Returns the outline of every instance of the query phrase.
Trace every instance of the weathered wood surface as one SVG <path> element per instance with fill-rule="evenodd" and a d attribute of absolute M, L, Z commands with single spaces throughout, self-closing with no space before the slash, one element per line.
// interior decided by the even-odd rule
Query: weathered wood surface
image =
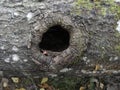
<path fill-rule="evenodd" d="M 31 74 L 36 75 L 45 75 L 43 74 L 49 75 L 59 73 L 61 73 L 63 68 L 69 69 L 72 74 L 75 75 L 87 74 L 89 75 L 99 75 L 99 71 L 98 74 L 94 71 L 96 64 L 99 64 L 101 69 L 100 72 L 104 74 L 109 72 L 115 74 L 119 74 L 120 72 L 120 55 L 119 50 L 116 50 L 116 46 L 118 46 L 120 41 L 120 37 L 116 36 L 117 31 L 115 30 L 116 22 L 114 18 L 115 17 L 111 15 L 106 17 L 96 16 L 95 16 L 91 14 L 87 15 L 84 11 L 81 15 L 78 15 L 74 14 L 74 9 L 73 11 L 74 5 L 73 0 L 69 0 L 67 3 L 65 0 L 60 1 L 50 0 L 42 1 L 42 2 L 27 0 L 4 0 L 0 1 L 0 71 L 2 71 L 6 76 L 9 75 L 27 75 Z M 42 36 L 49 28 L 50 27 L 56 25 L 56 24 L 60 25 L 65 28 L 69 32 L 70 36 L 70 44 L 68 48 L 63 51 L 59 52 L 47 51 L 48 52 L 48 56 L 43 55 L 40 51 L 40 49 L 38 45 L 42 38 Z"/>

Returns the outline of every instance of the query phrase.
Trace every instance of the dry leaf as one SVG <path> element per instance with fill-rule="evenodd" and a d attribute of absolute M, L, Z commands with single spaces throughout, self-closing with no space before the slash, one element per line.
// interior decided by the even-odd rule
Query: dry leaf
<path fill-rule="evenodd" d="M 81 86 L 79 90 L 86 90 L 84 89 L 86 88 Z"/>
<path fill-rule="evenodd" d="M 45 83 L 42 85 L 42 88 L 46 88 L 45 89 L 49 87 L 49 85 Z"/>
<path fill-rule="evenodd" d="M 3 87 L 7 87 L 8 85 L 8 83 L 7 82 L 3 82 Z"/>
<path fill-rule="evenodd" d="M 37 86 L 41 87 L 39 88 L 44 88 L 45 89 L 49 87 L 49 85 L 45 83 L 42 84 Z"/>
<path fill-rule="evenodd" d="M 20 90 L 27 90 L 24 88 L 20 88 Z"/>
<path fill-rule="evenodd" d="M 2 78 L 3 87 L 7 87 L 8 85 L 8 79 L 6 78 Z"/>
<path fill-rule="evenodd" d="M 19 83 L 19 78 L 17 77 L 13 77 L 11 78 L 14 83 Z"/>
<path fill-rule="evenodd" d="M 104 84 L 102 83 L 100 83 L 100 88 L 103 89 L 104 88 Z"/>
<path fill-rule="evenodd" d="M 46 90 L 43 88 L 39 89 L 42 90 Z"/>
<path fill-rule="evenodd" d="M 47 85 L 49 84 L 43 83 L 45 84 L 37 85 L 40 87 L 45 89 L 46 90 L 46 89 L 49 90 L 54 90 L 54 87 L 52 86 Z"/>
<path fill-rule="evenodd" d="M 46 83 L 48 80 L 48 78 L 46 77 L 44 78 L 42 78 L 41 84 Z"/>
<path fill-rule="evenodd" d="M 14 89 L 17 90 L 27 90 L 25 88 L 21 88 L 19 89 Z"/>
<path fill-rule="evenodd" d="M 100 70 L 100 65 L 98 63 L 95 68 L 96 71 Z"/>

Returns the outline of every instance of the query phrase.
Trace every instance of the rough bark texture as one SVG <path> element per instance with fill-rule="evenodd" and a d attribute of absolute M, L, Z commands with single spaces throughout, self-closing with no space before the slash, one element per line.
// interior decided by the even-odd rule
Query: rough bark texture
<path fill-rule="evenodd" d="M 119 74 L 120 70 L 120 55 L 118 47 L 116 50 L 117 45 L 118 46 L 119 46 L 120 38 L 119 36 L 118 38 L 116 33 L 119 33 L 115 30 L 116 22 L 113 15 L 111 15 L 106 17 L 96 16 L 95 16 L 91 14 L 86 14 L 84 10 L 81 15 L 78 15 L 74 14 L 74 10 L 72 9 L 76 6 L 74 6 L 73 0 L 70 0 L 66 2 L 65 0 L 46 0 L 41 2 L 36 0 L 37 1 L 27 0 L 4 0 L 0 1 L 0 69 L 6 76 L 17 75 L 30 75 L 28 74 L 37 75 L 46 75 L 57 74 L 55 73 L 60 74 L 61 73 L 63 68 L 67 68 L 67 70 L 70 70 L 71 75 L 78 75 L 78 76 L 82 74 L 97 75 L 97 73 L 93 71 L 97 63 L 98 64 L 100 65 L 101 71 L 103 75 L 109 72 L 115 74 Z M 49 56 L 45 56 L 42 52 L 41 54 L 40 49 L 38 45 L 41 41 L 43 34 L 51 27 L 55 25 L 60 25 L 68 31 L 70 35 L 70 44 L 68 48 L 60 52 L 54 52 L 49 50 L 47 51 L 48 55 Z M 99 76 L 99 71 L 98 74 Z"/>

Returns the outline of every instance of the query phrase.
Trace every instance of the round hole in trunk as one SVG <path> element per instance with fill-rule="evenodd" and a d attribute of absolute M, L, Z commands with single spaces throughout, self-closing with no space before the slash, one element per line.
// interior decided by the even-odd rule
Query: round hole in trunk
<path fill-rule="evenodd" d="M 39 44 L 39 48 L 44 50 L 48 50 L 58 52 L 60 52 L 68 48 L 70 39 L 70 36 L 68 31 L 60 25 L 56 25 L 51 27 L 44 33 L 43 33 L 41 42 Z"/>

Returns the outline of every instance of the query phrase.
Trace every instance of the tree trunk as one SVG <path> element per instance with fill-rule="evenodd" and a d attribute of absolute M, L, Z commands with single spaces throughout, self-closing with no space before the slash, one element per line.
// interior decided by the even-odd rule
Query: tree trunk
<path fill-rule="evenodd" d="M 87 14 L 84 10 L 81 15 L 76 15 L 73 10 L 74 6 L 73 3 L 75 2 L 72 0 L 67 1 L 69 2 L 63 1 L 58 1 L 60 0 L 54 1 L 48 0 L 42 1 L 38 0 L 34 1 L 30 0 L 2 0 L 0 3 L 0 70 L 3 71 L 4 75 L 8 76 L 17 75 L 44 75 L 59 74 L 63 72 L 71 71 L 73 75 L 77 75 L 78 76 L 82 74 L 93 75 L 101 75 L 94 72 L 95 67 L 99 67 L 98 70 L 104 74 L 108 72 L 115 74 L 120 72 L 120 53 L 119 55 L 120 48 L 118 48 L 120 39 L 117 35 L 118 32 L 115 30 L 116 22 L 113 16 L 103 17 L 99 16 L 95 16 L 91 14 Z"/>

